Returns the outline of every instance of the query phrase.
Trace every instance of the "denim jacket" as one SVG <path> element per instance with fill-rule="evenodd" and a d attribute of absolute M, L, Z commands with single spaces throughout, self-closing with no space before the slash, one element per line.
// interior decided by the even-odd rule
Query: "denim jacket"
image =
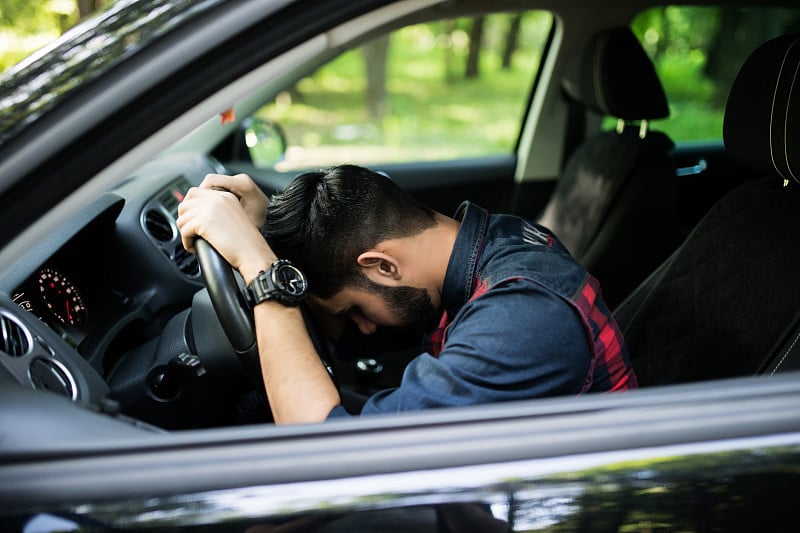
<path fill-rule="evenodd" d="M 597 281 L 583 269 L 548 229 L 515 216 L 489 213 L 475 204 L 464 202 L 455 215 L 461 224 L 447 270 L 442 294 L 444 311 L 439 327 L 426 337 L 423 353 L 408 364 L 399 387 L 378 392 L 368 399 L 361 414 L 408 411 L 428 408 L 464 405 L 637 388 L 637 381 L 619 329 L 603 300 Z M 338 406 L 329 416 L 348 416 L 344 409 Z"/>

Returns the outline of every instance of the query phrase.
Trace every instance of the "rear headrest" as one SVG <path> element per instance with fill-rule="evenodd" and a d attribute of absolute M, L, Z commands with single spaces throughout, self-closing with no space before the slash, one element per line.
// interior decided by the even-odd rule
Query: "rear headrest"
<path fill-rule="evenodd" d="M 726 148 L 734 158 L 755 170 L 767 173 L 777 173 L 785 179 L 800 180 L 800 83 L 797 76 L 800 65 L 800 33 L 779 37 L 765 42 L 752 53 L 742 66 L 731 88 L 726 108 L 723 129 L 723 135 Z"/>
<path fill-rule="evenodd" d="M 627 26 L 602 31 L 594 36 L 580 57 L 575 79 L 565 79 L 564 88 L 568 95 L 585 106 L 599 113 L 626 120 L 647 120 L 668 117 L 669 109 L 665 93 L 651 61 L 635 36 Z"/>

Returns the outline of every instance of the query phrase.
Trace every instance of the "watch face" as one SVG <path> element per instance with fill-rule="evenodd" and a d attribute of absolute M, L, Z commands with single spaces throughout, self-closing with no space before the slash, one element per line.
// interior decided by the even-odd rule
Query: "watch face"
<path fill-rule="evenodd" d="M 307 290 L 307 281 L 303 273 L 293 265 L 287 261 L 279 261 L 272 269 L 273 282 L 282 295 L 282 296 L 293 299 L 301 299 L 305 297 Z"/>

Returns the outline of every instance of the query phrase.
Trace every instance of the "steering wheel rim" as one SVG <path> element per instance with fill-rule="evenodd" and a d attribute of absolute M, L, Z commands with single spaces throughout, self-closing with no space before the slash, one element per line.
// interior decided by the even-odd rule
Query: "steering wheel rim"
<path fill-rule="evenodd" d="M 235 351 L 241 357 L 254 352 L 257 348 L 254 320 L 228 262 L 204 239 L 196 239 L 195 247 L 203 279 L 205 283 L 213 306 L 221 323 L 222 327 Z"/>

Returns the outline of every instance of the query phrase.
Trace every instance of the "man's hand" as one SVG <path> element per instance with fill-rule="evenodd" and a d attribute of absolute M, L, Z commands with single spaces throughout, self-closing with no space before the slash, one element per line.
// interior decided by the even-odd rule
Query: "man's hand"
<path fill-rule="evenodd" d="M 253 309 L 263 380 L 276 423 L 322 422 L 340 401 L 338 392 L 315 350 L 298 307 L 287 307 L 273 300 L 256 305 Z M 204 238 L 234 268 L 238 270 L 247 284 L 277 258 L 260 232 L 268 202 L 266 197 L 247 175 L 227 176 L 211 174 L 204 179 L 201 186 L 189 189 L 179 206 L 177 223 L 184 247 L 193 254 L 195 238 Z"/>
<path fill-rule="evenodd" d="M 257 184 L 253 181 L 251 177 L 245 174 L 239 174 L 231 176 L 216 174 L 208 174 L 200 185 L 201 189 L 209 189 L 224 190 L 230 192 L 237 197 L 244 210 L 256 228 L 261 229 L 265 223 L 266 211 L 269 201 L 267 197 Z"/>
<path fill-rule="evenodd" d="M 245 209 L 243 203 L 236 193 L 226 190 L 192 187 L 186 194 L 178 209 L 177 225 L 181 235 L 183 245 L 188 251 L 195 253 L 194 242 L 196 238 L 202 238 L 209 242 L 232 267 L 239 271 L 246 283 L 251 280 L 277 258 L 253 222 L 253 218 Z"/>

